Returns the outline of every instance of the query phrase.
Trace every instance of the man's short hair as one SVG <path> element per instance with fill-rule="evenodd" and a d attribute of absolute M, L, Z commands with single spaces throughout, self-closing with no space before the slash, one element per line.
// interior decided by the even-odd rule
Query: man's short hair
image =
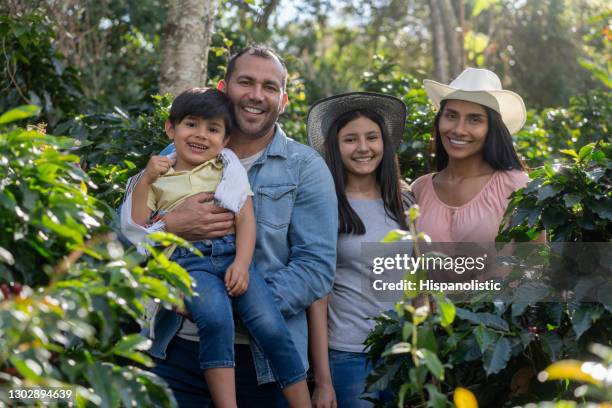
<path fill-rule="evenodd" d="M 285 91 L 287 79 L 287 69 L 284 60 L 270 47 L 260 44 L 253 44 L 244 48 L 237 53 L 231 56 L 229 60 L 224 79 L 228 83 L 235 69 L 236 62 L 239 57 L 246 54 L 255 56 L 266 59 L 276 59 L 281 65 L 283 69 L 282 87 Z"/>
<path fill-rule="evenodd" d="M 170 109 L 169 116 L 171 123 L 175 126 L 188 116 L 198 117 L 204 119 L 222 118 L 225 126 L 225 137 L 229 136 L 233 120 L 233 112 L 232 103 L 226 94 L 214 88 L 204 88 L 194 87 L 183 92 L 175 98 Z"/>

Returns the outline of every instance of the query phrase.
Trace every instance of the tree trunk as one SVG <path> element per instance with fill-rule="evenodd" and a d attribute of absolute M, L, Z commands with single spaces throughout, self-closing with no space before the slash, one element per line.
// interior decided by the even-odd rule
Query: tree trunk
<path fill-rule="evenodd" d="M 258 19 L 257 24 L 258 27 L 265 30 L 268 30 L 269 20 L 273 12 L 279 4 L 281 0 L 270 0 L 265 6 L 262 13 L 261 17 Z"/>
<path fill-rule="evenodd" d="M 445 84 L 449 82 L 449 76 L 447 63 L 448 59 L 443 22 L 439 7 L 438 0 L 429 0 L 430 15 L 431 21 L 432 45 L 434 73 L 434 79 Z"/>
<path fill-rule="evenodd" d="M 187 89 L 196 86 L 205 86 L 206 80 L 208 54 L 213 28 L 214 16 L 216 9 L 216 0 L 169 0 L 168 5 L 168 14 L 162 42 L 162 58 L 160 70 L 160 90 L 162 94 L 168 92 L 176 96 Z"/>
<path fill-rule="evenodd" d="M 461 58 L 462 51 L 459 44 L 459 36 L 461 27 L 459 26 L 455 12 L 452 5 L 451 0 L 439 0 L 439 6 L 442 17 L 447 50 L 449 59 L 448 60 L 449 71 L 451 78 L 455 78 L 463 69 Z"/>

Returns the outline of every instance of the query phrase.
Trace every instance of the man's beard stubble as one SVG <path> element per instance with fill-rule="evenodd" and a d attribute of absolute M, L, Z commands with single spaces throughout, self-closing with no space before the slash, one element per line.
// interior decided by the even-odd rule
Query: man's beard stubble
<path fill-rule="evenodd" d="M 248 138 L 253 140 L 261 138 L 267 135 L 274 127 L 280 115 L 279 109 L 277 107 L 274 111 L 274 114 L 270 116 L 268 120 L 263 123 L 258 131 L 254 132 L 250 132 L 240 125 L 239 120 L 239 116 L 238 112 L 239 106 L 234 107 L 234 115 L 233 126 L 244 136 Z"/>

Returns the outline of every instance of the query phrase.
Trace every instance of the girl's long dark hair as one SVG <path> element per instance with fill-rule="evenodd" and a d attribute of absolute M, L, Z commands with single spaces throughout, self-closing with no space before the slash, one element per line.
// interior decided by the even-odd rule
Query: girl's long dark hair
<path fill-rule="evenodd" d="M 526 166 L 515 151 L 511 135 L 503 121 L 499 113 L 488 107 L 481 105 L 485 109 L 488 121 L 488 130 L 483 149 L 483 159 L 493 168 L 497 170 L 526 170 Z M 435 143 L 434 147 L 435 157 L 433 161 L 434 168 L 439 171 L 447 167 L 449 158 L 442 144 L 439 128 L 439 123 L 445 107 L 447 100 L 442 100 L 440 106 L 440 108 L 434 119 L 434 137 Z"/>
<path fill-rule="evenodd" d="M 368 118 L 377 124 L 381 131 L 383 143 L 383 156 L 381 162 L 376 171 L 376 179 L 379 185 L 386 214 L 395 221 L 403 228 L 407 228 L 404 217 L 402 199 L 400 187 L 400 178 L 399 167 L 382 117 L 373 111 L 367 110 L 354 110 L 340 115 L 332 125 L 324 143 L 326 161 L 334 179 L 336 192 L 338 200 L 339 224 L 339 233 L 362 235 L 366 232 L 365 226 L 348 201 L 345 190 L 346 186 L 346 172 L 340 154 L 338 136 L 339 131 L 351 121 L 360 117 Z"/>

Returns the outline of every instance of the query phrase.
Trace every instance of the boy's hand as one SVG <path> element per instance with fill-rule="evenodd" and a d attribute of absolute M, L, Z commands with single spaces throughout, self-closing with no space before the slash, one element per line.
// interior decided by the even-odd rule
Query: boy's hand
<path fill-rule="evenodd" d="M 149 161 L 144 171 L 143 178 L 149 185 L 156 181 L 159 177 L 167 172 L 173 164 L 172 160 L 165 156 L 152 156 Z"/>
<path fill-rule="evenodd" d="M 236 297 L 241 295 L 247 290 L 249 282 L 249 278 L 248 265 L 243 265 L 234 261 L 228 268 L 225 274 L 224 281 L 227 290 L 229 295 L 233 297 Z"/>

